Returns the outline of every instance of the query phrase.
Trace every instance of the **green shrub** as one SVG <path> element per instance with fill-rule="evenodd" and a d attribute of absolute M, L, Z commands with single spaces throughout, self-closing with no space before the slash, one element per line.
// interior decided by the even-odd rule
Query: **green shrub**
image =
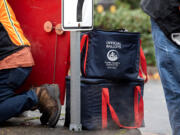
<path fill-rule="evenodd" d="M 140 9 L 129 9 L 131 8 L 128 4 L 122 3 L 121 2 L 121 6 L 118 7 L 117 12 L 113 14 L 108 11 L 104 11 L 104 12 L 100 14 L 95 11 L 94 22 L 95 28 L 98 28 L 108 30 L 112 30 L 124 28 L 131 32 L 139 32 L 141 33 L 141 37 L 143 49 L 146 56 L 148 66 L 149 65 L 155 65 L 155 60 L 154 51 L 151 33 L 150 18 Z"/>
<path fill-rule="evenodd" d="M 123 2 L 124 3 L 127 3 L 131 9 L 135 9 L 140 7 L 139 6 L 140 0 L 116 0 L 116 4 L 117 6 L 121 6 Z"/>

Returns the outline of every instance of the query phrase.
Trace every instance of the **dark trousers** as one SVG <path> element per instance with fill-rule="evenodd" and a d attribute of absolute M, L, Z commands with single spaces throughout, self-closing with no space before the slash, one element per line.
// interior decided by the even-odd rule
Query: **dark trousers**
<path fill-rule="evenodd" d="M 32 69 L 33 68 L 30 67 L 26 68 L 18 68 L 10 69 L 0 70 L 0 123 L 1 123 L 6 120 L 7 120 L 12 117 L 16 116 L 27 110 L 29 110 L 37 104 L 38 100 L 36 95 L 34 91 L 32 90 L 26 91 L 28 92 L 22 93 L 17 95 L 15 92 L 23 83 L 30 73 Z"/>

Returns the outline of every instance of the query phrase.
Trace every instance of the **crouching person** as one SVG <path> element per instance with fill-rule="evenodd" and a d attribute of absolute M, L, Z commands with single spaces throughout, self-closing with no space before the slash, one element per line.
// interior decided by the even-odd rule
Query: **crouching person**
<path fill-rule="evenodd" d="M 39 109 L 42 114 L 40 119 L 42 124 L 46 124 L 51 127 L 55 127 L 59 119 L 61 107 L 59 97 L 59 89 L 58 85 L 54 84 L 50 85 L 46 84 L 36 88 L 33 88 L 26 92 L 17 95 L 15 92 L 23 83 L 30 73 L 34 62 L 30 50 L 30 44 L 23 34 L 23 32 L 16 18 L 12 9 L 6 0 L 0 0 L 0 124 L 12 117 L 20 115 L 24 111 L 35 109 Z"/>

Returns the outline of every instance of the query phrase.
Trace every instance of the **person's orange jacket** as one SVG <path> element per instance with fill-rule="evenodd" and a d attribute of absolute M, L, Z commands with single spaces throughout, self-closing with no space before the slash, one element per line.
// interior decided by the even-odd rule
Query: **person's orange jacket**
<path fill-rule="evenodd" d="M 23 45 L 30 45 L 29 41 L 26 39 L 21 28 L 19 23 L 16 19 L 15 15 L 12 9 L 8 3 L 7 0 L 0 0 L 0 25 L 2 25 L 6 32 L 7 32 L 12 43 L 18 46 Z M 1 32 L 1 28 L 0 30 Z"/>

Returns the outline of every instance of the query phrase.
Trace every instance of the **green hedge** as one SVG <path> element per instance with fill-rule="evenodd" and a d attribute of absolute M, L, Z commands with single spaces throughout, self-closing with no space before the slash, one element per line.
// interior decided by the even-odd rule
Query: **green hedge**
<path fill-rule="evenodd" d="M 121 6 L 123 4 L 121 3 L 125 3 L 129 4 L 130 8 L 133 9 L 139 8 L 139 4 L 141 0 L 116 0 L 116 4 L 117 6 Z"/>
<path fill-rule="evenodd" d="M 145 53 L 148 65 L 155 65 L 155 60 L 154 51 L 151 33 L 150 18 L 140 9 L 131 9 L 131 7 L 129 4 L 121 3 L 120 6 L 118 6 L 117 12 L 113 14 L 108 11 L 104 11 L 104 12 L 100 14 L 95 11 L 94 20 L 94 24 L 96 28 L 104 29 L 107 30 L 111 30 L 124 28 L 131 32 L 140 32 L 141 34 L 142 43 L 143 49 Z"/>

